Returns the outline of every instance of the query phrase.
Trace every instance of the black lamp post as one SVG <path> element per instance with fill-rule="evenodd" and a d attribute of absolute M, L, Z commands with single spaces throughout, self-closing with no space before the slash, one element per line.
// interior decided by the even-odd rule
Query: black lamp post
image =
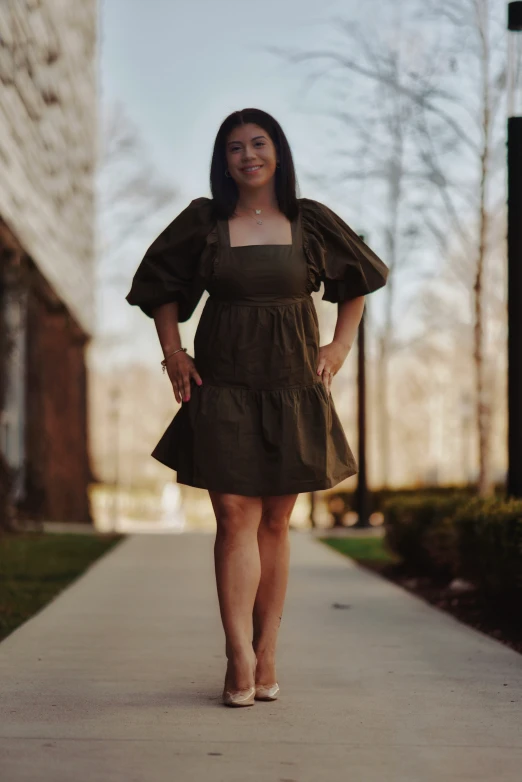
<path fill-rule="evenodd" d="M 508 202 L 508 327 L 508 459 L 507 494 L 512 497 L 522 498 L 522 0 L 508 3 L 508 125 L 507 130 Z"/>

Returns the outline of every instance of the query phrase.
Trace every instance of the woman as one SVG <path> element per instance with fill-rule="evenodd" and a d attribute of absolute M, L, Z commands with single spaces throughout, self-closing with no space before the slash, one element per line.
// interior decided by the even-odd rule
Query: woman
<path fill-rule="evenodd" d="M 248 108 L 228 116 L 219 129 L 214 146 L 210 175 L 212 198 L 195 198 L 154 241 L 137 269 L 127 301 L 153 316 L 176 401 L 183 403 L 152 455 L 176 471 L 178 482 L 207 489 L 218 524 L 214 549 L 216 581 L 228 661 L 222 700 L 227 706 L 251 706 L 255 700 L 276 700 L 279 691 L 275 665 L 276 644 L 287 586 L 289 559 L 288 524 L 298 493 L 327 489 L 358 471 L 330 395 L 331 382 L 350 352 L 364 308 L 364 296 L 385 284 L 389 269 L 333 211 L 315 200 L 296 197 L 296 180 L 291 151 L 282 128 L 268 113 Z M 338 318 L 332 343 L 319 347 L 318 321 L 311 293 L 318 290 L 323 282 L 325 300 L 338 303 Z M 195 335 L 194 359 L 183 349 L 177 324 L 190 318 L 205 289 L 209 292 Z"/>

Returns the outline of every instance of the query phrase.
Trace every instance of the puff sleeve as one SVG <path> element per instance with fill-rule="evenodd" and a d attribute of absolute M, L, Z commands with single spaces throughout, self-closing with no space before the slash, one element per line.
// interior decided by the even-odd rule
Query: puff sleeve
<path fill-rule="evenodd" d="M 311 275 L 316 279 L 318 291 L 320 282 L 324 282 L 323 300 L 336 303 L 366 295 L 384 286 L 387 280 L 389 268 L 341 218 L 327 206 L 315 200 L 302 198 L 301 203 L 304 247 L 311 266 Z"/>
<path fill-rule="evenodd" d="M 212 227 L 212 200 L 203 197 L 194 200 L 176 216 L 148 248 L 134 275 L 130 291 L 126 297 L 128 304 L 139 306 L 147 316 L 152 317 L 152 311 L 157 307 L 168 302 L 177 301 L 179 305 L 178 321 L 183 322 L 188 320 L 198 304 L 205 289 L 205 282 L 199 272 L 199 259 L 207 244 L 207 235 Z"/>

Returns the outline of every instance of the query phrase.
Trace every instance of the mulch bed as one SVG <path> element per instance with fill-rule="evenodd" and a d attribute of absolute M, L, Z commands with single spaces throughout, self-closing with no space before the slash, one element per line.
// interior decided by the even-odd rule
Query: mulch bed
<path fill-rule="evenodd" d="M 460 593 L 450 589 L 448 581 L 441 581 L 407 571 L 403 565 L 370 560 L 359 560 L 359 564 L 368 568 L 402 587 L 440 609 L 447 612 L 466 624 L 503 643 L 517 652 L 522 653 L 522 621 L 520 596 L 507 599 L 495 599 L 485 595 L 476 590 Z"/>

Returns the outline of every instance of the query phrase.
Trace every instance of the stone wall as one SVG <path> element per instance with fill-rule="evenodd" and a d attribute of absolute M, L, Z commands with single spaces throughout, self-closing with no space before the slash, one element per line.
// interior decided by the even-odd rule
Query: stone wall
<path fill-rule="evenodd" d="M 93 0 L 1 0 L 0 10 L 0 215 L 84 331 L 90 333 L 93 325 L 94 208 L 94 175 L 97 127 L 96 104 L 96 80 L 97 2 Z"/>

